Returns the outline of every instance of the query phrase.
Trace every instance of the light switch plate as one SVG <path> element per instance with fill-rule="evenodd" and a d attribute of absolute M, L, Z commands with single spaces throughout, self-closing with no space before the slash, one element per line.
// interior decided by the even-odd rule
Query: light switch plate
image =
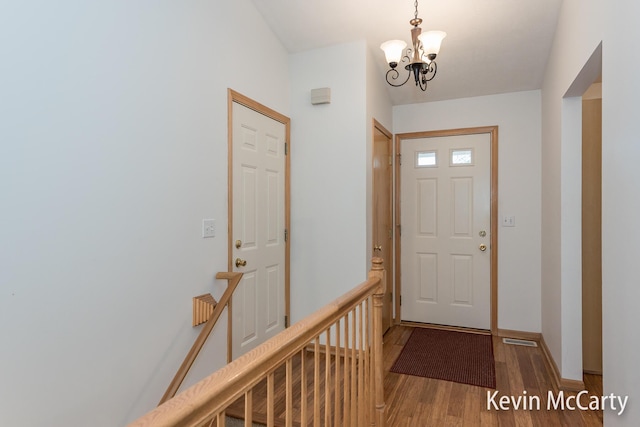
<path fill-rule="evenodd" d="M 216 227 L 215 223 L 215 219 L 203 219 L 202 224 L 202 237 L 205 238 L 215 237 Z"/>

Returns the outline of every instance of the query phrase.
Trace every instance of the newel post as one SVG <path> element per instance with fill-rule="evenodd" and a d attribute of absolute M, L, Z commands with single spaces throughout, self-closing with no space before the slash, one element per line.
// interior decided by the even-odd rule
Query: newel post
<path fill-rule="evenodd" d="M 383 382 L 383 332 L 382 319 L 383 299 L 386 288 L 386 271 L 384 270 L 382 258 L 374 257 L 372 260 L 372 267 L 369 273 L 369 278 L 380 278 L 380 284 L 377 288 L 373 297 L 373 367 L 375 416 L 375 425 L 379 427 L 384 427 L 386 422 Z"/>

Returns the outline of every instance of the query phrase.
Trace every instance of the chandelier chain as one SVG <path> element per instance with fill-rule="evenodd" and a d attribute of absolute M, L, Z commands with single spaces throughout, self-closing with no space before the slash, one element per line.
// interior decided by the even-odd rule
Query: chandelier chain
<path fill-rule="evenodd" d="M 415 8 L 415 11 L 414 16 L 417 21 L 418 17 L 418 2 L 419 1 L 415 0 L 414 4 Z"/>

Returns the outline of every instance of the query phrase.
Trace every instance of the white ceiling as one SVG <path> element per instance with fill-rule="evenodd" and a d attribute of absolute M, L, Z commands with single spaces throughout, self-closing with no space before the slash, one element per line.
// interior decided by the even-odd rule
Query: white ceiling
<path fill-rule="evenodd" d="M 438 73 L 425 92 L 418 90 L 412 80 L 399 89 L 388 86 L 393 105 L 433 101 L 537 89 L 541 88 L 545 68 L 562 0 L 421 0 L 418 9 L 423 31 L 442 30 L 448 32 L 437 59 Z M 341 43 L 365 39 L 377 60 L 380 78 L 384 79 L 387 65 L 379 45 L 388 39 L 403 39 L 410 45 L 410 20 L 414 15 L 414 0 L 252 0 L 289 52 L 294 53 Z"/>

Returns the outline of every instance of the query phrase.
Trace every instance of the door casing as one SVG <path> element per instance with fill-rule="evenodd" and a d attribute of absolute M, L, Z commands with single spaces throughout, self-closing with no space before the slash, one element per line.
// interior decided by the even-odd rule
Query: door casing
<path fill-rule="evenodd" d="M 401 197 L 400 184 L 401 144 L 403 140 L 476 134 L 489 133 L 491 138 L 490 148 L 491 152 L 490 191 L 490 243 L 491 247 L 490 270 L 490 328 L 493 335 L 498 335 L 498 215 L 498 126 L 465 128 L 396 134 L 395 139 L 395 215 L 396 220 L 395 245 L 395 268 L 395 323 L 400 323 L 401 317 L 401 242 L 400 205 Z"/>
<path fill-rule="evenodd" d="M 259 103 L 229 88 L 228 93 L 228 232 L 228 271 L 233 271 L 233 246 L 234 241 L 233 234 L 233 118 L 233 102 L 244 106 L 285 125 L 285 141 L 287 147 L 285 157 L 285 196 L 284 205 L 285 227 L 288 237 L 285 242 L 285 292 L 285 327 L 289 327 L 290 311 L 290 243 L 291 239 L 290 214 L 290 153 L 291 149 L 290 128 L 290 119 L 274 110 Z M 232 305 L 230 301 L 228 308 L 227 362 L 232 362 Z"/>
<path fill-rule="evenodd" d="M 394 266 L 393 213 L 393 162 L 389 161 L 389 182 L 383 185 L 388 185 L 389 194 L 388 205 L 384 206 L 388 209 L 389 220 L 388 224 L 391 234 L 390 236 L 376 240 L 378 221 L 380 220 L 375 201 L 377 192 L 375 175 L 376 171 L 375 163 L 372 165 L 372 245 L 382 245 L 382 251 L 371 250 L 372 257 L 382 256 L 384 260 L 384 267 L 386 271 L 387 281 L 386 295 L 383 299 L 383 331 L 386 331 L 394 322 L 393 312 L 394 272 Z M 384 154 L 379 153 L 386 165 L 387 157 L 392 160 L 393 156 L 393 145 L 392 134 L 383 126 L 378 121 L 374 119 L 372 133 L 372 148 L 374 163 L 376 156 L 376 135 L 384 136 L 388 141 L 388 145 Z"/>

